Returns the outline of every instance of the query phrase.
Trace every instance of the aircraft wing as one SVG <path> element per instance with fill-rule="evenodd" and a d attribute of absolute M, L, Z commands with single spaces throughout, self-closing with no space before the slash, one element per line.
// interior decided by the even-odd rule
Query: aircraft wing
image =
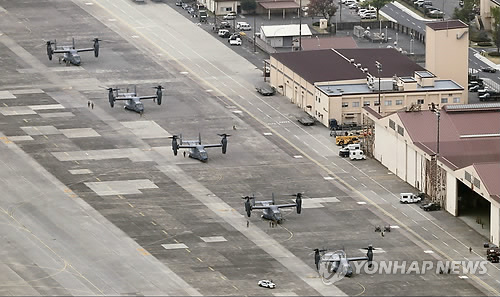
<path fill-rule="evenodd" d="M 279 208 L 284 208 L 295 207 L 298 205 L 295 203 L 291 204 L 287 204 L 275 205 Z"/>
<path fill-rule="evenodd" d="M 64 49 L 57 49 L 52 51 L 54 52 L 52 53 L 68 53 L 70 52 L 69 48 L 68 50 Z"/>
<path fill-rule="evenodd" d="M 323 259 L 323 258 L 319 261 L 324 262 L 339 262 L 342 260 L 338 259 Z"/>
<path fill-rule="evenodd" d="M 178 148 L 195 148 L 199 145 L 182 144 L 183 145 L 178 145 Z"/>
<path fill-rule="evenodd" d="M 140 95 L 139 100 L 146 99 L 156 99 L 157 97 L 156 95 L 153 95 L 149 96 L 141 96 Z"/>
<path fill-rule="evenodd" d="M 252 210 L 255 209 L 268 209 L 271 207 L 269 206 L 252 206 Z"/>
<path fill-rule="evenodd" d="M 347 261 L 359 261 L 368 260 L 368 257 L 364 256 L 365 257 L 357 257 L 347 258 Z"/>
<path fill-rule="evenodd" d="M 130 97 L 115 97 L 114 99 L 115 101 L 124 100 L 131 100 L 134 98 Z"/>
<path fill-rule="evenodd" d="M 94 51 L 94 48 L 84 48 L 82 49 L 76 49 L 77 52 L 83 52 L 90 51 Z"/>
<path fill-rule="evenodd" d="M 222 147 L 222 144 L 210 144 L 208 145 L 202 145 L 206 148 L 211 148 L 218 147 Z"/>

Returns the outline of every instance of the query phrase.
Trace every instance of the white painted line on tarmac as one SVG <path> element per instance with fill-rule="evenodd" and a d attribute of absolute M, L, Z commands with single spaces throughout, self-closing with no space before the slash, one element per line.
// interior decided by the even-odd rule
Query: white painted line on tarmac
<path fill-rule="evenodd" d="M 467 279 L 470 277 L 463 275 L 459 276 L 460 279 Z"/>
<path fill-rule="evenodd" d="M 435 252 L 431 250 L 424 250 L 424 253 L 431 254 Z"/>
<path fill-rule="evenodd" d="M 401 212 L 404 216 L 408 217 L 408 216 L 405 212 Z"/>
<path fill-rule="evenodd" d="M 294 155 L 296 156 L 292 156 L 297 159 L 301 159 L 304 157 L 301 155 Z"/>
<path fill-rule="evenodd" d="M 443 240 L 443 244 L 447 246 L 450 246 L 445 242 Z"/>
<path fill-rule="evenodd" d="M 265 136 L 269 136 L 273 135 L 273 134 L 269 132 L 266 132 L 262 134 Z"/>
<path fill-rule="evenodd" d="M 418 224 L 418 222 L 412 219 L 412 221 L 416 224 Z"/>
<path fill-rule="evenodd" d="M 456 253 L 461 254 L 455 249 L 453 249 Z"/>
<path fill-rule="evenodd" d="M 470 260 L 466 257 L 463 258 L 468 261 Z"/>
<path fill-rule="evenodd" d="M 353 175 L 352 177 L 353 179 L 357 181 L 357 180 Z"/>
<path fill-rule="evenodd" d="M 365 187 L 367 186 L 362 183 L 361 184 L 361 185 L 361 186 Z"/>
<path fill-rule="evenodd" d="M 391 206 L 395 209 L 397 209 L 396 206 L 392 205 Z"/>
<path fill-rule="evenodd" d="M 285 127 L 282 127 L 288 132 L 290 132 L 290 130 Z"/>
<path fill-rule="evenodd" d="M 376 195 L 378 194 L 373 190 L 370 191 Z"/>
<path fill-rule="evenodd" d="M 363 201 L 359 201 L 360 202 L 356 202 L 358 203 L 356 204 L 363 205 L 367 203 Z"/>
<path fill-rule="evenodd" d="M 261 112 L 264 112 L 259 108 L 257 106 L 257 110 Z"/>
<path fill-rule="evenodd" d="M 500 283 L 500 280 L 496 280 L 496 282 Z"/>
<path fill-rule="evenodd" d="M 318 153 L 318 151 L 316 149 L 312 148 L 311 149 L 316 153 Z"/>
<path fill-rule="evenodd" d="M 325 181 L 326 180 L 333 180 L 334 178 L 330 176 L 325 176 L 327 177 L 323 177 Z"/>
<path fill-rule="evenodd" d="M 385 198 L 381 197 L 380 197 L 383 201 L 387 202 L 387 200 Z"/>
<path fill-rule="evenodd" d="M 242 95 L 239 95 L 240 98 L 245 99 Z"/>
<path fill-rule="evenodd" d="M 399 229 L 400 227 L 396 225 L 391 225 L 391 227 L 390 225 L 391 229 Z"/>
<path fill-rule="evenodd" d="M 437 239 L 439 238 L 434 234 L 431 235 Z"/>
<path fill-rule="evenodd" d="M 424 227 L 421 228 L 424 229 L 426 231 L 427 231 L 429 230 Z"/>

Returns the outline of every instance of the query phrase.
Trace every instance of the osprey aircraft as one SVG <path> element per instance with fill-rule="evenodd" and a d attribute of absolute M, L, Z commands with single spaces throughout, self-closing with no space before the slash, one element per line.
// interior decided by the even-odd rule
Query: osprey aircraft
<path fill-rule="evenodd" d="M 314 253 L 315 263 L 317 269 L 319 272 L 321 267 L 320 264 L 325 262 L 327 273 L 339 273 L 348 277 L 352 276 L 353 272 L 350 262 L 353 261 L 367 261 L 370 268 L 373 260 L 373 250 L 375 250 L 372 245 L 369 245 L 368 248 L 364 248 L 367 252 L 366 256 L 358 257 L 347 257 L 345 251 L 343 250 L 332 252 L 324 253 L 328 250 L 324 249 L 313 249 Z"/>
<path fill-rule="evenodd" d="M 205 162 L 208 160 L 208 155 L 205 149 L 206 148 L 222 147 L 222 153 L 226 155 L 227 147 L 227 138 L 231 135 L 223 133 L 224 134 L 216 134 L 222 137 L 220 144 L 202 144 L 201 137 L 201 133 L 198 140 L 182 140 L 182 134 L 178 135 L 173 135 L 170 137 L 172 140 L 172 149 L 176 157 L 179 148 L 186 148 L 190 149 L 189 153 L 189 157 L 200 160 L 200 161 Z"/>
<path fill-rule="evenodd" d="M 92 48 L 88 48 L 78 49 L 75 46 L 75 42 L 73 37 L 73 41 L 72 45 L 57 46 L 56 40 L 52 41 L 47 41 L 46 43 L 47 49 L 47 53 L 49 60 L 53 60 L 52 59 L 53 54 L 62 53 L 63 55 L 59 57 L 59 63 L 65 62 L 67 67 L 71 64 L 78 66 L 81 64 L 81 59 L 78 53 L 80 52 L 93 51 L 96 58 L 98 57 L 99 53 L 99 38 L 93 38 L 94 43 Z M 54 47 L 51 46 L 54 45 Z"/>
<path fill-rule="evenodd" d="M 259 209 L 263 210 L 262 218 L 273 221 L 278 222 L 276 223 L 281 224 L 283 220 L 281 213 L 280 208 L 285 208 L 296 207 L 297 214 L 301 214 L 302 202 L 302 193 L 298 193 L 293 195 L 291 195 L 296 197 L 295 203 L 283 204 L 275 205 L 274 193 L 272 196 L 272 200 L 268 201 L 255 201 L 255 197 L 246 196 L 242 198 L 246 200 L 244 205 L 248 217 L 250 217 L 252 210 Z"/>
<path fill-rule="evenodd" d="M 156 95 L 142 96 L 137 96 L 137 92 L 134 86 L 134 92 L 129 93 L 129 90 L 127 89 L 126 93 L 117 93 L 121 89 L 115 88 L 106 88 L 108 91 L 108 97 L 110 105 L 113 109 L 114 105 L 114 102 L 118 100 L 122 100 L 126 101 L 124 107 L 126 109 L 139 113 L 143 113 L 144 109 L 144 106 L 141 100 L 148 99 L 152 99 L 157 102 L 158 105 L 161 105 L 162 99 L 162 89 L 165 89 L 160 85 L 152 87 L 156 89 Z"/>

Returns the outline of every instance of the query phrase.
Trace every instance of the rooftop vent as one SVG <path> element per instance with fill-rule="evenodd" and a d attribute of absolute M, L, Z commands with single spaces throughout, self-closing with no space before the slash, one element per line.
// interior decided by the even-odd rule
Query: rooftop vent
<path fill-rule="evenodd" d="M 350 59 L 349 61 L 351 64 L 354 63 L 355 60 L 354 59 Z"/>

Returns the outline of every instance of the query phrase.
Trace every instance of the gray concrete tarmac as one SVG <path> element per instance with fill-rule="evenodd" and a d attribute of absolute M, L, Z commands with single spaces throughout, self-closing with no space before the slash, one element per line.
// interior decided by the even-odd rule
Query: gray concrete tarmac
<path fill-rule="evenodd" d="M 254 66 L 166 5 L 151 3 L 139 6 L 129 1 L 46 1 L 38 6 L 1 0 L 0 6 L 9 12 L 0 19 L 0 42 L 2 75 L 0 124 L 4 149 L 25 154 L 22 160 L 32 160 L 30 167 L 7 155 L 2 161 L 20 164 L 6 173 L 35 186 L 25 194 L 40 204 L 19 205 L 6 221 L 13 217 L 40 237 L 45 236 L 47 248 L 73 252 L 64 256 L 94 287 L 76 277 L 62 273 L 54 275 L 46 271 L 61 269 L 61 262 L 47 263 L 41 248 L 16 248 L 27 241 L 5 227 L 4 236 L 17 245 L 4 251 L 9 264 L 1 269 L 24 265 L 25 274 L 17 274 L 23 286 L 5 287 L 5 294 L 112 294 L 288 295 L 392 295 L 404 292 L 411 295 L 477 295 L 488 289 L 472 276 L 467 279 L 452 275 L 359 274 L 329 286 L 324 285 L 315 272 L 311 251 L 315 247 L 345 248 L 351 256 L 363 255 L 361 248 L 371 244 L 380 249 L 376 260 L 436 260 L 446 257 L 437 251 L 425 253 L 437 244 L 433 236 L 416 229 L 425 224 L 430 230 L 437 221 L 446 221 L 459 235 L 468 228 L 444 214 L 424 215 L 410 205 L 408 214 L 416 223 L 404 218 L 401 211 L 407 212 L 388 191 L 407 190 L 407 186 L 371 160 L 355 164 L 339 158 L 326 129 L 319 127 L 301 128 L 295 121 L 298 110 L 282 97 L 262 98 L 253 91 L 252 85 L 263 78 Z M 286 211 L 286 222 L 273 229 L 254 212 L 247 225 L 240 196 L 254 193 L 259 198 L 269 198 L 274 191 L 279 201 L 288 201 L 290 194 L 301 191 L 307 196 L 302 214 Z M 67 67 L 47 60 L 43 40 L 71 41 L 73 34 L 83 43 L 95 37 L 103 39 L 100 58 L 84 53 L 82 67 Z M 108 104 L 106 91 L 98 86 L 125 86 L 134 82 L 140 94 L 153 94 L 152 86 L 160 83 L 166 88 L 162 106 L 148 101 L 143 116 L 124 110 L 119 103 L 112 110 Z M 208 163 L 172 155 L 169 136 L 181 132 L 185 138 L 196 138 L 199 131 L 206 142 L 217 143 L 221 132 L 231 133 L 228 152 L 225 156 L 217 149 L 210 150 Z M 56 194 L 70 202 L 75 201 L 101 223 L 90 227 L 89 221 L 79 222 L 76 207 L 55 199 Z M 2 209 L 13 208 L 22 194 L 7 187 L 14 181 L 5 181 L 2 185 L 10 198 L 1 198 Z M 385 237 L 373 231 L 374 225 L 401 225 Z M 272 278 L 279 286 L 271 291 L 257 287 L 257 280 Z M 110 250 L 122 248 L 107 256 L 103 243 Z M 116 240 L 107 230 L 123 235 Z M 90 99 L 95 105 L 93 109 L 86 105 Z M 444 237 L 439 229 L 431 234 Z M 43 177 L 60 186 L 54 188 Z M 26 265 L 27 259 L 37 267 Z M 35 190 L 43 194 L 38 199 Z"/>

